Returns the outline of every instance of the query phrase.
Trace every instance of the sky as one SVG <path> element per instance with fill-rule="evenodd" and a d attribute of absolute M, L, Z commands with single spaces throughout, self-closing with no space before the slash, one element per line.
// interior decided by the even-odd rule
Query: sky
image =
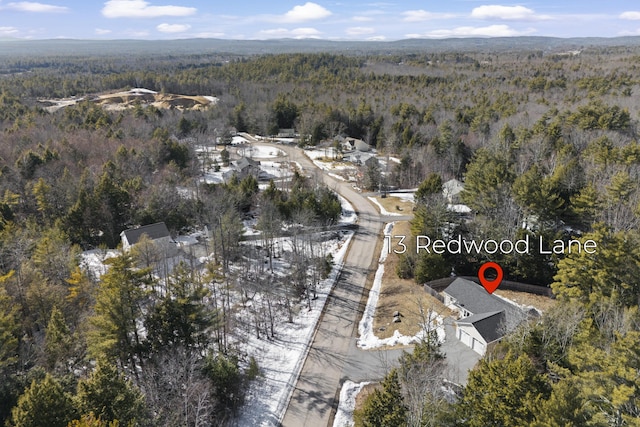
<path fill-rule="evenodd" d="M 14 1 L 0 0 L 0 38 L 48 39 L 61 38 L 86 39 L 161 39 L 198 38 L 246 39 L 313 38 L 331 40 L 377 40 L 388 41 L 411 38 L 541 36 L 564 37 L 611 37 L 640 34 L 640 2 L 636 0 L 535 0 L 524 2 L 472 0 L 386 1 L 377 2 L 353 1 L 215 0 L 70 0 Z"/>

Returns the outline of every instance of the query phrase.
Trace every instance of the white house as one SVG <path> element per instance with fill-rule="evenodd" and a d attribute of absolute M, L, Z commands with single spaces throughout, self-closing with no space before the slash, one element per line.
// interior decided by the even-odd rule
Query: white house
<path fill-rule="evenodd" d="M 145 235 L 156 244 L 163 245 L 168 245 L 173 242 L 171 236 L 164 222 L 158 222 L 160 223 L 151 224 L 135 228 L 122 231 L 120 234 L 123 247 L 123 250 L 128 251 L 133 246 L 140 241 L 143 235 Z"/>

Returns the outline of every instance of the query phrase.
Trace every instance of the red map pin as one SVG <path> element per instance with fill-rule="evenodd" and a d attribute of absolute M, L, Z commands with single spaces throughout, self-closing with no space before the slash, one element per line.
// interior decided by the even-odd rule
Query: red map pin
<path fill-rule="evenodd" d="M 488 293 L 492 294 L 499 286 L 503 278 L 503 272 L 501 267 L 497 263 L 493 262 L 487 262 L 481 266 L 478 272 L 478 277 L 481 284 L 485 289 Z M 486 270 L 490 268 L 494 269 L 496 272 L 496 278 L 492 280 L 488 280 L 485 276 Z"/>

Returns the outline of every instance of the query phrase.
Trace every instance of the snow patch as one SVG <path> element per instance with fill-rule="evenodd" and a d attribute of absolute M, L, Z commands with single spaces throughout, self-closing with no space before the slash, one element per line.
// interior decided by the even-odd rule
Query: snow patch
<path fill-rule="evenodd" d="M 219 100 L 217 97 L 211 96 L 202 96 L 203 98 L 207 100 L 212 104 L 217 104 Z"/>
<path fill-rule="evenodd" d="M 350 427 L 354 426 L 353 413 L 355 409 L 356 401 L 356 397 L 364 387 L 371 383 L 369 382 L 354 383 L 354 381 L 346 380 L 341 389 L 338 407 L 334 419 L 333 427 Z"/>
<path fill-rule="evenodd" d="M 243 149 L 239 149 L 239 151 L 243 150 L 244 156 L 256 158 L 274 158 L 286 156 L 282 150 L 270 146 L 260 145 L 253 145 Z"/>
<path fill-rule="evenodd" d="M 377 206 L 380 211 L 381 215 L 390 216 L 403 216 L 403 214 L 392 212 L 387 211 L 379 202 L 375 197 L 373 197 L 369 196 L 368 199 Z"/>
<path fill-rule="evenodd" d="M 340 224 L 354 224 L 357 220 L 357 215 L 353 206 L 349 203 L 347 199 L 340 195 L 338 195 L 341 204 L 342 212 L 339 221 Z"/>
<path fill-rule="evenodd" d="M 543 315 L 543 312 L 537 308 L 533 306 L 520 304 L 515 301 L 503 296 L 496 294 L 498 293 L 493 293 L 495 296 L 519 308 L 524 312 L 527 313 L 533 310 L 538 313 L 539 317 Z"/>

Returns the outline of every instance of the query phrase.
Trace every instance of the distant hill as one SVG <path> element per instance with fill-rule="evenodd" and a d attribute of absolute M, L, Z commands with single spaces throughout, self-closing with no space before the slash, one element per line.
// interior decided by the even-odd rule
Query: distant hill
<path fill-rule="evenodd" d="M 0 40 L 0 56 L 25 57 L 46 56 L 154 55 L 229 54 L 243 56 L 261 54 L 290 53 L 335 52 L 358 54 L 377 54 L 407 52 L 482 51 L 493 52 L 523 50 L 537 50 L 550 51 L 612 46 L 640 46 L 640 36 L 610 38 L 564 38 L 540 37 L 476 38 L 437 39 L 411 39 L 387 42 L 377 41 L 335 41 L 310 39 L 300 40 L 291 39 L 265 40 L 182 39 L 178 40 L 82 40 L 66 39 L 44 40 L 28 40 L 10 39 Z"/>

